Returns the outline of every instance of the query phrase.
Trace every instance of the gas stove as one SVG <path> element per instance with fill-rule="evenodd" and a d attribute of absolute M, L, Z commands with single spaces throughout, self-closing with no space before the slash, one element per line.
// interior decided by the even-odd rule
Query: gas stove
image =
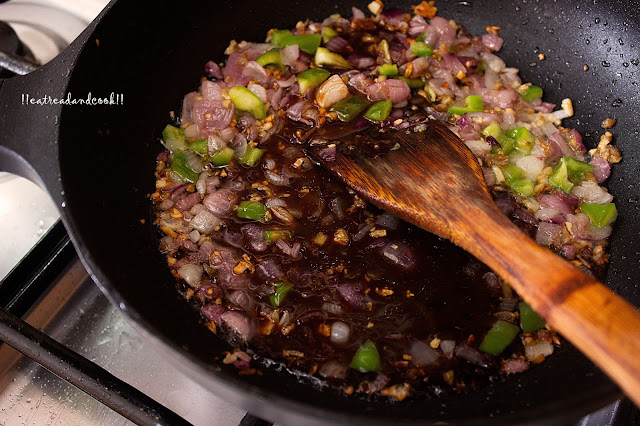
<path fill-rule="evenodd" d="M 81 424 L 174 424 L 189 423 L 197 425 L 264 425 L 269 424 L 222 400 L 178 371 L 153 351 L 93 283 L 79 259 L 59 219 L 56 207 L 48 196 L 32 183 L 12 175 L 0 173 L 0 233 L 6 240 L 0 250 L 0 303 L 5 311 L 0 319 L 0 331 L 7 344 L 0 345 L 0 425 Z M 53 58 L 81 32 L 106 4 L 106 0 L 14 0 L 0 5 L 0 20 L 7 22 L 41 65 Z M 638 424 L 638 412 L 628 400 L 622 399 L 581 419 L 577 425 L 620 425 Z M 20 347 L 26 355 L 10 347 Z"/>

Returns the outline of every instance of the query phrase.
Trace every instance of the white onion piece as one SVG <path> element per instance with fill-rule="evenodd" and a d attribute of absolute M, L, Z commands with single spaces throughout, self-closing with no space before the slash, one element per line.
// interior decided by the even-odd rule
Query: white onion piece
<path fill-rule="evenodd" d="M 484 158 L 491 150 L 491 145 L 487 142 L 483 140 L 472 140 L 468 141 L 464 141 L 465 145 L 469 148 L 476 157 Z"/>
<path fill-rule="evenodd" d="M 525 355 L 529 361 L 533 361 L 541 355 L 546 357 L 552 354 L 554 350 L 552 343 L 547 341 L 539 341 L 535 343 L 528 345 L 525 344 Z"/>
<path fill-rule="evenodd" d="M 327 312 L 338 315 L 342 313 L 342 307 L 338 304 L 330 303 L 326 303 L 326 302 L 322 304 L 322 309 Z"/>
<path fill-rule="evenodd" d="M 191 242 L 196 243 L 198 242 L 200 238 L 200 234 L 198 231 L 194 229 L 189 235 L 189 238 Z"/>
<path fill-rule="evenodd" d="M 185 137 L 190 138 L 194 138 L 198 137 L 199 133 L 199 129 L 196 123 L 191 125 L 185 128 Z"/>
<path fill-rule="evenodd" d="M 319 87 L 316 94 L 316 100 L 319 106 L 323 108 L 328 108 L 349 96 L 349 92 L 348 88 L 340 76 L 336 74 L 334 74 Z"/>
<path fill-rule="evenodd" d="M 349 339 L 350 335 L 350 328 L 345 322 L 337 321 L 332 324 L 331 329 L 330 339 L 333 343 L 342 344 L 346 343 Z"/>
<path fill-rule="evenodd" d="M 171 209 L 173 207 L 174 203 L 171 199 L 165 199 L 159 204 L 158 208 L 163 211 Z"/>
<path fill-rule="evenodd" d="M 258 97 L 263 103 L 267 103 L 268 97 L 267 98 L 267 93 L 265 88 L 258 84 L 249 84 L 247 87 L 250 91 Z"/>
<path fill-rule="evenodd" d="M 545 222 L 541 222 L 538 227 L 536 235 L 536 242 L 541 245 L 549 247 L 550 246 L 557 243 L 562 234 L 562 226 L 555 224 Z"/>
<path fill-rule="evenodd" d="M 192 264 L 184 264 L 177 271 L 180 277 L 189 285 L 194 288 L 198 286 L 201 280 L 203 274 L 203 270 L 201 266 Z"/>
<path fill-rule="evenodd" d="M 275 197 L 273 198 L 269 198 L 265 203 L 266 207 L 270 208 L 275 207 L 286 207 L 286 203 L 283 199 Z"/>
<path fill-rule="evenodd" d="M 451 358 L 453 355 L 454 350 L 456 344 L 454 340 L 442 340 L 440 343 L 439 347 L 447 358 Z"/>
<path fill-rule="evenodd" d="M 299 58 L 299 47 L 296 43 L 285 47 L 280 51 L 281 62 L 285 65 L 290 65 Z"/>
<path fill-rule="evenodd" d="M 206 209 L 206 207 L 201 203 L 199 203 L 195 205 L 188 211 L 194 216 L 201 212 L 201 211 Z"/>
<path fill-rule="evenodd" d="M 214 154 L 218 152 L 223 148 L 227 146 L 227 144 L 221 137 L 214 135 L 209 135 L 207 138 L 207 143 L 208 151 L 210 154 Z"/>
<path fill-rule="evenodd" d="M 530 155 L 522 157 L 515 162 L 516 166 L 524 170 L 525 173 L 525 177 L 535 182 L 541 173 L 544 168 L 544 162 L 537 157 Z"/>
<path fill-rule="evenodd" d="M 497 56 L 491 53 L 486 52 L 482 52 L 481 55 L 485 61 L 487 66 L 493 71 L 497 73 L 501 72 L 506 66 L 505 62 Z"/>
<path fill-rule="evenodd" d="M 264 174 L 268 181 L 273 184 L 277 186 L 284 186 L 289 184 L 289 179 L 286 177 L 282 175 L 276 173 L 270 170 L 264 170 Z"/>
<path fill-rule="evenodd" d="M 203 168 L 203 165 L 201 160 L 194 154 L 190 152 L 185 152 L 186 160 L 187 158 L 186 165 L 193 170 L 198 173 L 202 172 Z"/>
<path fill-rule="evenodd" d="M 606 191 L 606 189 L 600 186 L 596 182 L 590 181 L 584 181 L 580 186 L 574 186 L 571 192 L 574 196 L 578 197 L 583 203 L 588 203 L 605 204 L 609 203 L 613 200 L 613 196 Z"/>
<path fill-rule="evenodd" d="M 560 211 L 554 208 L 542 208 L 535 213 L 535 217 L 541 221 L 545 222 L 560 214 Z"/>
<path fill-rule="evenodd" d="M 221 222 L 221 220 L 207 209 L 205 208 L 195 215 L 191 221 L 190 226 L 204 234 L 207 234 L 213 231 Z"/>
<path fill-rule="evenodd" d="M 438 354 L 436 350 L 432 348 L 423 341 L 413 341 L 409 349 L 409 354 L 412 358 L 412 362 L 418 367 L 425 366 L 429 365 L 435 362 L 438 358 Z"/>

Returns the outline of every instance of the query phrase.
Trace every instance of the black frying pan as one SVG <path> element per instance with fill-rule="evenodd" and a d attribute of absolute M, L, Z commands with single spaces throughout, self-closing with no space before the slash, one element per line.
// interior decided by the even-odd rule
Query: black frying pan
<path fill-rule="evenodd" d="M 237 376 L 235 369 L 212 361 L 230 347 L 198 323 L 200 317 L 178 296 L 163 257 L 159 253 L 147 194 L 153 191 L 154 180 L 152 170 L 160 146 L 157 140 L 171 110 L 178 111 L 183 94 L 196 88 L 206 60 L 221 60 L 229 39 L 262 40 L 270 27 L 291 27 L 301 18 L 321 19 L 337 11 L 350 17 L 350 2 L 224 0 L 201 2 L 115 2 L 71 47 L 51 63 L 25 77 L 4 81 L 0 90 L 0 169 L 25 176 L 45 186 L 60 208 L 64 222 L 85 265 L 103 291 L 166 357 L 174 359 L 176 366 L 229 401 L 265 418 L 291 424 L 315 421 L 361 423 L 429 423 L 437 421 L 484 423 L 542 422 L 573 419 L 621 396 L 616 386 L 568 344 L 542 364 L 525 373 L 503 378 L 476 392 L 434 400 L 372 403 L 317 389 L 285 373 L 266 369 L 263 376 Z M 598 124 L 606 117 L 616 117 L 616 143 L 625 157 L 608 182 L 620 212 L 612 242 L 612 255 L 606 283 L 632 303 L 640 305 L 637 279 L 640 275 L 639 198 L 639 83 L 640 14 L 636 5 L 623 0 L 587 4 L 581 1 L 472 1 L 438 2 L 441 16 L 454 18 L 475 34 L 483 34 L 485 25 L 501 25 L 505 46 L 501 54 L 509 65 L 520 68 L 524 80 L 539 83 L 545 90 L 546 99 L 559 104 L 564 96 L 573 99 L 577 116 L 567 123 L 583 133 L 588 146 L 593 148 L 601 131 Z M 73 98 L 124 94 L 123 106 L 22 105 L 22 96 L 64 98 L 69 91 Z M 387 2 L 405 10 L 415 2 Z M 354 0 L 353 4 L 366 11 L 366 1 Z M 537 53 L 545 53 L 547 60 L 538 61 Z"/>

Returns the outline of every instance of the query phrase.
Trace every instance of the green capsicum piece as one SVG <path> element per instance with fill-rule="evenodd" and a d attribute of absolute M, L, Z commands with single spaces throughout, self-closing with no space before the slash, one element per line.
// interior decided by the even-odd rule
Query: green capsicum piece
<path fill-rule="evenodd" d="M 243 86 L 233 86 L 229 91 L 229 95 L 236 108 L 239 110 L 248 112 L 258 119 L 264 119 L 266 116 L 266 111 L 263 102 L 252 92 L 247 88 Z"/>
<path fill-rule="evenodd" d="M 526 302 L 523 301 L 519 303 L 520 323 L 522 330 L 526 333 L 530 333 L 535 331 L 545 326 L 546 323 L 544 319 L 537 314 Z"/>
<path fill-rule="evenodd" d="M 300 93 L 304 95 L 309 88 L 318 86 L 327 79 L 331 75 L 329 71 L 323 69 L 317 68 L 310 68 L 302 72 L 297 75 L 297 79 L 299 86 Z"/>
<path fill-rule="evenodd" d="M 396 64 L 383 64 L 377 67 L 377 69 L 379 74 L 381 75 L 390 76 L 394 76 L 398 74 L 398 69 Z"/>
<path fill-rule="evenodd" d="M 182 151 L 178 151 L 173 154 L 171 165 L 171 169 L 187 181 L 191 183 L 195 183 L 199 177 L 199 173 L 195 171 L 187 165 L 187 155 Z"/>
<path fill-rule="evenodd" d="M 284 66 L 281 59 L 280 50 L 278 49 L 272 49 L 259 56 L 256 60 L 257 63 L 266 68 L 268 65 L 272 65 L 276 67 L 281 70 L 283 70 Z"/>
<path fill-rule="evenodd" d="M 251 167 L 256 165 L 266 150 L 258 148 L 256 148 L 248 145 L 247 150 L 244 155 L 238 162 L 244 166 Z"/>
<path fill-rule="evenodd" d="M 517 127 L 507 132 L 507 136 L 515 140 L 514 148 L 518 151 L 526 155 L 529 155 L 533 146 L 535 142 L 535 136 L 525 127 Z"/>
<path fill-rule="evenodd" d="M 275 293 L 269 296 L 270 304 L 274 307 L 280 307 L 285 297 L 289 291 L 293 288 L 293 284 L 286 282 L 283 281 L 275 283 Z"/>
<path fill-rule="evenodd" d="M 470 95 L 465 98 L 464 102 L 465 106 L 457 106 L 455 105 L 449 108 L 448 111 L 451 115 L 461 115 L 466 113 L 475 112 L 480 112 L 484 111 L 484 107 L 481 96 L 477 95 Z"/>
<path fill-rule="evenodd" d="M 521 94 L 521 98 L 526 102 L 530 102 L 534 100 L 542 98 L 543 94 L 543 90 L 540 86 L 531 85 L 526 91 L 526 92 Z"/>
<path fill-rule="evenodd" d="M 420 57 L 426 57 L 430 56 L 433 52 L 433 48 L 427 44 L 423 41 L 417 41 L 410 44 L 410 50 L 415 56 Z"/>
<path fill-rule="evenodd" d="M 254 167 L 258 162 L 266 150 L 254 147 L 248 146 L 245 155 L 239 159 L 240 164 L 244 165 L 248 167 Z"/>
<path fill-rule="evenodd" d="M 594 165 L 569 157 L 565 157 L 561 160 L 566 163 L 568 172 L 569 178 L 573 183 L 578 184 L 581 182 L 584 177 L 584 173 L 590 172 L 594 169 Z"/>
<path fill-rule="evenodd" d="M 570 192 L 574 185 L 569 179 L 569 174 L 566 163 L 563 158 L 554 169 L 549 179 L 549 183 L 554 187 L 561 190 L 566 193 Z"/>
<path fill-rule="evenodd" d="M 229 164 L 235 153 L 233 149 L 229 147 L 224 147 L 218 152 L 209 158 L 209 161 L 213 164 L 217 166 L 225 166 Z"/>
<path fill-rule="evenodd" d="M 350 364 L 350 367 L 361 372 L 377 372 L 381 370 L 381 365 L 379 353 L 375 345 L 371 340 L 367 340 L 357 351 Z"/>
<path fill-rule="evenodd" d="M 164 129 L 162 133 L 162 137 L 166 148 L 171 152 L 184 150 L 187 148 L 186 139 L 184 132 L 184 130 L 171 125 L 167 125 Z"/>
<path fill-rule="evenodd" d="M 236 213 L 238 217 L 243 218 L 249 219 L 257 221 L 264 219 L 267 211 L 267 207 L 263 204 L 258 202 L 248 201 L 241 201 L 238 206 Z"/>
<path fill-rule="evenodd" d="M 515 141 L 504 134 L 498 123 L 494 122 L 487 126 L 482 133 L 486 136 L 492 136 L 500 144 L 505 155 L 509 155 L 514 148 Z"/>
<path fill-rule="evenodd" d="M 340 55 L 336 53 L 332 52 L 325 48 L 319 46 L 315 53 L 314 61 L 317 66 L 340 68 L 350 69 L 351 67 L 350 63 L 346 59 Z"/>
<path fill-rule="evenodd" d="M 347 122 L 358 116 L 365 108 L 370 105 L 369 101 L 361 97 L 357 96 L 352 96 L 338 102 L 331 107 L 330 111 L 337 113 L 338 117 L 341 121 Z"/>
<path fill-rule="evenodd" d="M 409 87 L 411 89 L 420 89 L 424 87 L 426 83 L 426 82 L 420 79 L 406 78 L 408 77 L 402 76 L 395 77 L 400 80 L 405 82 Z"/>
<path fill-rule="evenodd" d="M 582 204 L 580 207 L 581 211 L 587 215 L 594 226 L 600 228 L 609 225 L 615 221 L 617 217 L 617 210 L 614 203 L 602 204 Z"/>
<path fill-rule="evenodd" d="M 315 54 L 321 43 L 321 34 L 300 34 L 298 35 L 288 35 L 281 38 L 279 42 L 278 46 L 283 47 L 296 44 L 298 45 L 300 50 L 308 54 Z"/>
<path fill-rule="evenodd" d="M 326 44 L 328 42 L 333 38 L 338 35 L 337 31 L 334 29 L 330 27 L 326 26 L 324 26 L 321 31 L 322 42 Z"/>
<path fill-rule="evenodd" d="M 515 338 L 519 332 L 519 327 L 511 323 L 499 319 L 487 333 L 479 347 L 480 350 L 486 353 L 496 356 L 503 352 L 503 351 Z"/>
<path fill-rule="evenodd" d="M 271 230 L 264 231 L 263 236 L 264 240 L 270 243 L 276 240 L 283 239 L 291 239 L 293 235 L 292 231 L 287 229 L 277 229 Z"/>
<path fill-rule="evenodd" d="M 202 155 L 206 155 L 208 153 L 208 149 L 207 140 L 205 139 L 200 139 L 189 143 L 189 149 L 194 152 Z"/>
<path fill-rule="evenodd" d="M 364 116 L 368 119 L 372 121 L 379 122 L 385 120 L 390 114 L 392 107 L 392 100 L 385 100 L 374 103 L 366 112 Z"/>
<path fill-rule="evenodd" d="M 271 33 L 271 37 L 270 41 L 272 45 L 279 47 L 284 47 L 283 43 L 282 45 L 282 40 L 286 37 L 291 36 L 292 34 L 290 30 L 285 29 L 283 30 L 275 30 Z"/>

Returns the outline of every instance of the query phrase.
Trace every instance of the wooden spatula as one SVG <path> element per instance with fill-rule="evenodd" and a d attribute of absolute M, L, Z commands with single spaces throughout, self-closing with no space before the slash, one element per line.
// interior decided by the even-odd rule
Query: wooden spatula
<path fill-rule="evenodd" d="M 394 146 L 392 150 L 378 156 L 369 155 L 370 150 L 359 148 L 368 144 L 356 141 L 351 150 L 338 148 L 335 159 L 328 159 L 311 148 L 311 154 L 345 183 L 375 205 L 439 236 L 450 240 L 472 254 L 506 280 L 530 306 L 601 368 L 640 406 L 640 312 L 591 276 L 584 273 L 551 251 L 538 245 L 519 230 L 493 202 L 476 158 L 458 137 L 441 122 L 432 120 L 423 132 L 393 130 L 373 135 L 367 132 L 349 135 L 350 140 L 374 138 L 378 145 Z"/>

